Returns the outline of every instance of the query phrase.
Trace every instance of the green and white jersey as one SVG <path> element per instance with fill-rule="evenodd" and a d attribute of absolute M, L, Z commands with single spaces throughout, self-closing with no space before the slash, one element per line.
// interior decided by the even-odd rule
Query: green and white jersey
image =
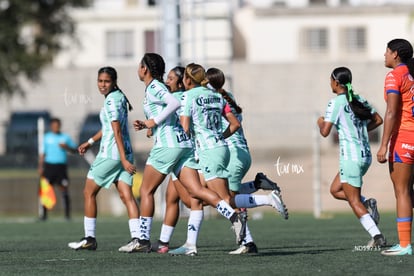
<path fill-rule="evenodd" d="M 340 157 L 344 160 L 348 160 L 364 162 L 370 162 L 371 158 L 371 153 L 367 128 L 368 120 L 361 120 L 355 116 L 346 98 L 346 94 L 341 94 L 329 101 L 325 114 L 325 121 L 333 123 L 338 131 L 340 150 Z M 376 112 L 367 101 L 361 97 L 357 96 L 355 100 L 361 101 L 364 105 L 369 106 L 372 110 L 372 114 Z"/>
<path fill-rule="evenodd" d="M 176 110 L 177 115 L 180 116 L 181 116 L 181 115 L 183 108 L 182 103 L 184 96 L 185 91 L 180 91 L 182 90 L 174 92 L 171 94 L 181 103 L 180 108 Z"/>
<path fill-rule="evenodd" d="M 124 145 L 125 153 L 128 160 L 133 161 L 133 154 L 128 129 L 128 111 L 126 98 L 122 92 L 118 90 L 115 90 L 107 95 L 104 102 L 104 105 L 100 112 L 100 119 L 102 127 L 102 136 L 100 144 L 100 149 L 97 157 L 98 157 L 116 160 L 120 160 L 120 156 L 111 123 L 114 121 L 119 121 Z"/>
<path fill-rule="evenodd" d="M 223 130 L 222 127 L 222 116 L 225 105 L 225 101 L 220 94 L 212 91 L 204 87 L 200 86 L 189 90 L 184 94 L 184 98 L 182 104 L 183 107 L 182 116 L 187 116 L 191 118 L 191 122 L 194 132 L 197 149 L 203 150 L 207 149 L 211 149 L 227 145 L 222 135 Z"/>
<path fill-rule="evenodd" d="M 152 129 L 154 140 L 154 147 L 183 148 L 192 148 L 192 143 L 185 133 L 179 121 L 179 116 L 174 112 L 158 125 Z M 143 104 L 144 112 L 147 119 L 152 119 L 161 113 L 167 105 L 165 99 L 166 95 L 170 93 L 165 85 L 157 80 L 154 79 L 147 87 L 145 91 L 145 96 Z"/>
<path fill-rule="evenodd" d="M 226 141 L 229 147 L 236 148 L 243 148 L 248 149 L 247 141 L 244 135 L 242 125 L 236 132 L 226 139 Z M 242 122 L 242 114 L 238 114 L 234 108 L 229 104 L 230 107 L 232 112 L 236 117 L 239 121 L 241 124 Z M 223 130 L 224 130 L 228 127 L 229 123 L 225 118 L 223 121 Z M 232 100 L 235 101 L 235 99 L 231 92 L 226 92 Z"/>

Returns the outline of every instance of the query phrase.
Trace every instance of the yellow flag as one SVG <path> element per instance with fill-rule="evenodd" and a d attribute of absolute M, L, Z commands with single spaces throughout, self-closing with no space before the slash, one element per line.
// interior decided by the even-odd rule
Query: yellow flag
<path fill-rule="evenodd" d="M 50 210 L 51 209 L 55 206 L 56 202 L 56 197 L 55 192 L 53 187 L 48 181 L 45 177 L 41 177 L 40 182 L 39 197 L 40 195 L 41 204 Z"/>

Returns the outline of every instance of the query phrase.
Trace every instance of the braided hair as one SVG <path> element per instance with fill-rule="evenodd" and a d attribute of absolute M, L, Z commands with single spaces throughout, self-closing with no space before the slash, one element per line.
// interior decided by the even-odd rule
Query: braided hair
<path fill-rule="evenodd" d="M 118 86 L 117 81 L 117 74 L 116 70 L 112 67 L 108 66 L 104 67 L 103 67 L 98 70 L 98 76 L 103 73 L 105 73 L 109 75 L 113 83 L 113 85 L 112 89 L 109 93 L 119 90 L 124 96 L 126 100 L 128 106 L 128 110 L 131 111 L 133 108 L 130 102 L 126 96 L 123 92 Z"/>
<path fill-rule="evenodd" d="M 224 89 L 222 88 L 225 82 L 225 78 L 224 74 L 220 69 L 216 68 L 209 68 L 206 73 L 206 79 L 207 77 L 209 83 L 207 87 L 211 86 L 212 90 L 219 92 L 232 108 L 234 108 L 237 113 L 240 114 L 242 113 L 242 109 Z"/>
<path fill-rule="evenodd" d="M 344 67 L 339 67 L 334 69 L 331 75 L 331 78 L 339 83 L 343 87 L 345 87 L 346 91 L 346 98 L 349 104 L 352 111 L 359 119 L 364 120 L 368 120 L 372 118 L 372 113 L 371 107 L 367 106 L 366 102 L 361 102 L 359 96 L 354 93 L 351 83 L 352 81 L 352 73 L 348 68 Z"/>
<path fill-rule="evenodd" d="M 155 79 L 163 83 L 164 83 L 163 77 L 165 72 L 165 63 L 163 59 L 159 54 L 153 53 L 146 53 L 143 57 L 141 61 L 141 64 L 146 67 L 149 71 L 151 76 Z"/>
<path fill-rule="evenodd" d="M 207 84 L 208 82 L 205 77 L 205 70 L 201 65 L 193 63 L 191 63 L 186 66 L 185 71 L 184 73 L 186 77 L 190 79 L 194 84 L 203 86 Z"/>

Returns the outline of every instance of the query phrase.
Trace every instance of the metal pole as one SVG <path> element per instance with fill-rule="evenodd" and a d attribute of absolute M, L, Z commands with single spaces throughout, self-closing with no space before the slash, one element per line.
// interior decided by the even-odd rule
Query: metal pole
<path fill-rule="evenodd" d="M 44 136 L 45 124 L 44 119 L 43 117 L 39 117 L 37 121 L 37 127 L 38 145 L 38 152 L 39 158 L 42 153 L 43 155 L 43 146 Z M 41 218 L 43 214 L 43 206 L 40 199 L 40 196 L 38 196 L 38 212 L 39 218 Z"/>
<path fill-rule="evenodd" d="M 313 207 L 313 214 L 315 218 L 320 218 L 322 209 L 321 205 L 321 179 L 320 144 L 320 136 L 317 127 L 314 127 L 313 130 L 313 200 L 314 198 Z M 316 122 L 319 116 L 317 112 L 314 114 L 315 119 L 314 122 Z"/>

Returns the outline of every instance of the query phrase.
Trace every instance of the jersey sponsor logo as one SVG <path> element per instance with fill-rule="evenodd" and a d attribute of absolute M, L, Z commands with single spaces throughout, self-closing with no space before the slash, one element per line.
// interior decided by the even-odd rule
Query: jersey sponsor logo
<path fill-rule="evenodd" d="M 223 100 L 219 97 L 211 97 L 203 98 L 205 97 L 200 97 L 196 99 L 196 104 L 200 106 L 207 105 L 205 104 L 221 103 L 221 100 Z"/>
<path fill-rule="evenodd" d="M 414 150 L 414 145 L 410 145 L 410 144 L 403 143 L 401 147 L 403 149 Z"/>

